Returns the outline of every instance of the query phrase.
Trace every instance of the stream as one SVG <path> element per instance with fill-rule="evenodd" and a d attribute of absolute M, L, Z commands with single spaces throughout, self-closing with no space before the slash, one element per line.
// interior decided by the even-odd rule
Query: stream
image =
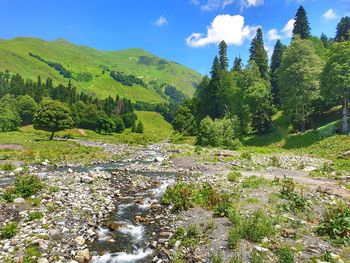
<path fill-rule="evenodd" d="M 88 244 L 88 248 L 93 256 L 91 262 L 96 263 L 128 263 L 135 262 L 139 263 L 152 262 L 153 257 L 153 251 L 151 248 L 151 242 L 157 239 L 159 232 L 168 230 L 164 226 L 166 221 L 163 212 L 164 208 L 159 203 L 161 197 L 168 185 L 175 181 L 176 174 L 157 171 L 151 172 L 147 171 L 133 171 L 133 167 L 144 167 L 155 162 L 157 158 L 163 158 L 162 154 L 158 151 L 145 149 L 142 154 L 134 159 L 128 159 L 120 161 L 90 166 L 82 166 L 58 168 L 51 166 L 32 166 L 33 170 L 42 178 L 51 174 L 70 173 L 70 169 L 78 173 L 87 173 L 90 171 L 105 171 L 113 173 L 112 181 L 119 193 L 115 198 L 115 209 L 103 225 L 98 226 L 96 230 L 97 234 L 97 238 Z M 0 177 L 0 188 L 13 184 L 14 176 L 9 176 L 5 177 Z M 133 178 L 141 176 L 147 180 L 144 187 L 133 187 Z M 132 167 L 127 169 L 124 167 Z M 119 175 L 115 174 L 119 171 Z"/>

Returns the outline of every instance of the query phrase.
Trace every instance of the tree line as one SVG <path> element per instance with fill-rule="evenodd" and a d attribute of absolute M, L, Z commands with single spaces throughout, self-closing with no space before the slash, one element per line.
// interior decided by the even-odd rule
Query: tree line
<path fill-rule="evenodd" d="M 116 96 L 116 98 L 108 97 L 104 99 L 100 99 L 90 96 L 83 92 L 77 92 L 75 87 L 69 81 L 67 86 L 60 84 L 54 86 L 51 78 L 48 78 L 44 83 L 39 76 L 36 82 L 29 79 L 25 80 L 20 74 L 15 74 L 11 75 L 9 71 L 0 72 L 0 110 L 2 113 L 0 117 L 0 131 L 8 131 L 15 130 L 22 125 L 34 124 L 34 127 L 51 132 L 51 138 L 53 138 L 54 132 L 68 128 L 76 127 L 94 130 L 102 134 L 106 134 L 114 132 L 120 133 L 126 128 L 132 128 L 132 131 L 142 133 L 144 129 L 143 125 L 141 121 L 137 122 L 137 116 L 134 111 L 134 105 L 130 100 Z"/>
<path fill-rule="evenodd" d="M 343 17 L 338 25 L 335 38 L 329 38 L 323 33 L 320 38 L 312 36 L 307 14 L 304 8 L 300 6 L 296 14 L 292 40 L 290 45 L 285 47 L 279 39 L 275 44 L 270 66 L 267 53 L 264 47 L 263 29 L 258 28 L 255 36 L 252 40 L 249 51 L 250 55 L 247 65 L 244 66 L 240 57 L 234 59 L 233 66 L 229 70 L 229 61 L 227 55 L 227 45 L 223 40 L 219 45 L 219 54 L 214 59 L 209 77 L 205 76 L 199 86 L 193 99 L 186 101 L 179 109 L 172 124 L 176 130 L 184 134 L 197 136 L 197 143 L 201 145 L 224 146 L 235 148 L 239 146 L 239 138 L 247 133 L 254 132 L 261 134 L 273 131 L 275 127 L 272 118 L 277 111 L 281 110 L 287 123 L 291 125 L 295 131 L 303 131 L 313 127 L 313 117 L 341 103 L 343 110 L 342 132 L 348 133 L 348 103 L 350 95 L 350 17 Z"/>

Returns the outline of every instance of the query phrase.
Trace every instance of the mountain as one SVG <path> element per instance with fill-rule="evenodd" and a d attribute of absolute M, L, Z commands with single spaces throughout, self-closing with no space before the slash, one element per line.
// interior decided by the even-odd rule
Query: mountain
<path fill-rule="evenodd" d="M 103 98 L 109 95 L 125 97 L 134 101 L 159 102 L 165 102 L 168 98 L 160 91 L 161 83 L 166 83 L 175 87 L 187 96 L 191 97 L 202 78 L 200 74 L 180 64 L 155 56 L 142 49 L 129 49 L 118 51 L 103 51 L 88 47 L 75 45 L 65 40 L 46 41 L 41 39 L 24 37 L 19 37 L 0 41 L 0 71 L 8 70 L 12 73 L 19 73 L 26 78 L 36 79 L 40 74 L 42 81 L 49 77 L 56 83 L 66 84 L 70 79 L 77 89 Z"/>

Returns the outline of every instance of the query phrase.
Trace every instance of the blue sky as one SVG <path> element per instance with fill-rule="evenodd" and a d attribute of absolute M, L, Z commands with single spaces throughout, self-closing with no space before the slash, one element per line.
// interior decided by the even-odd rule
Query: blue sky
<path fill-rule="evenodd" d="M 257 26 L 262 26 L 265 35 L 266 47 L 270 54 L 277 37 L 287 44 L 290 40 L 289 33 L 293 24 L 292 20 L 300 3 L 303 4 L 308 14 L 313 34 L 318 36 L 323 32 L 330 36 L 334 36 L 336 26 L 342 16 L 350 15 L 350 0 L 146 0 L 18 0 L 0 0 L 1 11 L 0 20 L 0 38 L 8 39 L 18 36 L 29 36 L 52 40 L 63 38 L 76 44 L 85 45 L 104 50 L 116 50 L 136 47 L 145 49 L 159 56 L 181 63 L 198 71 L 203 74 L 209 74 L 212 61 L 217 52 L 217 42 L 223 38 L 229 43 L 229 56 L 231 64 L 235 56 L 241 55 L 243 59 L 247 60 L 250 41 Z"/>

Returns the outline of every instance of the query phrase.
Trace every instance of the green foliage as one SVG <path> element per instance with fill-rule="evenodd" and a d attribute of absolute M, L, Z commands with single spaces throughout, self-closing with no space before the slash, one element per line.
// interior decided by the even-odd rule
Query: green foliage
<path fill-rule="evenodd" d="M 350 17 L 348 16 L 344 17 L 342 17 L 340 22 L 338 23 L 336 32 L 335 41 L 340 42 L 348 41 L 350 40 L 350 36 L 349 32 L 350 28 Z"/>
<path fill-rule="evenodd" d="M 16 197 L 17 191 L 15 187 L 11 186 L 10 186 L 6 188 L 2 194 L 2 199 L 6 201 L 7 202 L 13 202 L 13 201 Z"/>
<path fill-rule="evenodd" d="M 278 78 L 277 73 L 282 61 L 283 54 L 287 47 L 281 43 L 282 42 L 278 39 L 274 47 L 274 50 L 271 59 L 270 74 L 272 90 L 273 97 L 275 105 L 280 105 L 280 88 L 278 82 Z"/>
<path fill-rule="evenodd" d="M 91 82 L 93 79 L 93 75 L 91 73 L 87 72 L 80 72 L 76 74 L 76 80 L 82 82 Z"/>
<path fill-rule="evenodd" d="M 338 243 L 343 243 L 348 244 L 350 241 L 350 209 L 348 205 L 343 203 L 339 203 L 336 207 L 331 207 L 325 212 L 324 217 L 322 221 L 317 228 L 317 232 L 321 235 L 325 235 L 336 241 Z"/>
<path fill-rule="evenodd" d="M 18 232 L 18 227 L 19 229 L 18 223 L 14 222 L 10 222 L 2 226 L 2 228 L 0 230 L 0 238 L 3 239 L 9 239 L 15 236 Z"/>
<path fill-rule="evenodd" d="M 101 111 L 99 111 L 98 114 L 95 128 L 98 133 L 103 134 L 110 134 L 115 131 L 116 127 L 115 122 L 110 118 L 108 116 L 105 112 Z"/>
<path fill-rule="evenodd" d="M 22 120 L 21 119 L 19 114 L 18 113 L 18 105 L 16 100 L 13 95 L 8 94 L 6 95 L 0 99 L 0 132 L 11 131 L 17 130 L 17 128 L 20 124 Z"/>
<path fill-rule="evenodd" d="M 42 212 L 38 211 L 31 211 L 28 213 L 28 217 L 27 219 L 28 221 L 32 221 L 38 219 L 42 219 L 44 215 Z"/>
<path fill-rule="evenodd" d="M 282 263 L 293 263 L 295 262 L 294 258 L 294 254 L 289 248 L 285 246 L 286 247 L 282 247 L 278 249 L 277 249 L 276 253 L 279 259 L 279 262 Z"/>
<path fill-rule="evenodd" d="M 240 148 L 241 144 L 238 138 L 239 133 L 238 132 L 239 126 L 238 122 L 236 118 L 226 118 L 221 120 L 217 119 L 214 121 L 208 116 L 202 120 L 199 126 L 197 138 L 197 144 L 203 146 L 211 146 L 215 147 L 222 146 L 231 149 L 235 149 Z"/>
<path fill-rule="evenodd" d="M 224 261 L 223 262 L 223 258 L 222 254 L 218 253 L 212 253 L 211 256 L 211 262 L 214 263 L 223 263 Z"/>
<path fill-rule="evenodd" d="M 199 187 L 194 184 L 188 184 L 181 182 L 179 182 L 172 186 L 173 187 L 168 187 L 161 200 L 162 204 L 167 205 L 172 205 L 172 210 L 178 212 L 176 211 L 186 210 L 194 205 L 198 205 L 207 208 L 214 208 L 223 199 L 213 186 L 209 184 L 204 184 Z"/>
<path fill-rule="evenodd" d="M 15 184 L 16 190 L 21 197 L 26 198 L 30 197 L 30 196 L 35 194 L 40 190 L 43 188 L 43 184 L 40 179 L 37 175 L 20 175 L 22 176 L 17 176 L 15 180 Z"/>
<path fill-rule="evenodd" d="M 31 245 L 26 248 L 24 258 L 22 263 L 36 263 L 41 254 L 40 255 L 39 247 L 34 245 Z"/>
<path fill-rule="evenodd" d="M 191 224 L 186 228 L 182 227 L 178 227 L 175 231 L 175 233 L 171 240 L 168 242 L 173 245 L 174 245 L 177 240 L 181 241 L 181 245 L 185 247 L 193 247 L 199 244 L 200 230 L 198 226 L 193 224 Z"/>
<path fill-rule="evenodd" d="M 122 72 L 118 72 L 112 71 L 111 73 L 110 71 L 110 76 L 115 80 L 123 84 L 123 85 L 130 86 L 130 87 L 134 85 L 132 84 L 137 84 L 142 86 L 145 88 L 147 88 L 147 84 L 140 78 L 138 78 L 133 75 L 126 75 L 126 74 Z"/>
<path fill-rule="evenodd" d="M 299 130 L 304 131 L 311 115 L 314 113 L 314 104 L 320 97 L 320 93 L 319 76 L 321 72 L 323 64 L 322 60 L 316 55 L 312 43 L 308 40 L 303 40 L 296 37 L 287 49 L 284 54 L 282 63 L 278 71 L 278 79 L 281 91 L 281 102 L 286 118 Z"/>
<path fill-rule="evenodd" d="M 249 57 L 250 62 L 255 62 L 260 72 L 261 78 L 267 79 L 268 75 L 268 58 L 267 53 L 264 47 L 263 33 L 261 28 L 259 27 L 257 30 L 256 35 L 252 40 L 249 52 L 250 52 L 250 59 Z"/>
<path fill-rule="evenodd" d="M 275 229 L 272 221 L 270 217 L 265 214 L 262 210 L 258 210 L 253 213 L 251 217 L 243 217 L 235 218 L 235 225 L 230 229 L 229 234 L 228 240 L 230 248 L 236 248 L 241 240 L 242 239 L 246 239 L 253 242 L 259 242 L 265 237 L 270 237 L 275 234 Z"/>
<path fill-rule="evenodd" d="M 190 109 L 185 105 L 180 107 L 176 114 L 172 123 L 175 130 L 185 135 L 195 135 L 197 131 L 197 125 L 196 120 Z"/>
<path fill-rule="evenodd" d="M 10 163 L 4 163 L 6 164 L 1 164 L 0 166 L 0 170 L 7 171 L 11 171 L 15 169 L 17 167 Z"/>
<path fill-rule="evenodd" d="M 45 99 L 39 104 L 39 109 L 36 113 L 34 117 L 34 128 L 37 129 L 46 131 L 51 132 L 50 140 L 52 140 L 55 132 L 57 132 L 69 128 L 73 127 L 73 121 L 70 114 L 71 114 L 70 110 L 63 103 L 49 99 Z"/>
<path fill-rule="evenodd" d="M 228 65 L 227 48 L 227 44 L 222 40 L 219 45 L 219 62 L 222 70 L 226 70 L 228 69 Z"/>
<path fill-rule="evenodd" d="M 240 172 L 236 171 L 232 171 L 227 175 L 227 179 L 231 182 L 238 182 L 239 178 L 243 177 L 242 176 L 242 174 Z"/>
<path fill-rule="evenodd" d="M 236 213 L 235 207 L 233 203 L 230 198 L 230 196 L 224 195 L 223 197 L 222 195 L 220 202 L 216 204 L 216 205 L 214 208 L 214 216 L 219 217 L 228 217 L 233 214 Z"/>
<path fill-rule="evenodd" d="M 294 26 L 293 31 L 293 36 L 296 37 L 297 35 L 300 36 L 301 39 L 308 39 L 311 35 L 310 31 L 310 27 L 307 15 L 305 10 L 302 5 L 298 9 L 297 13 L 296 13 Z"/>
<path fill-rule="evenodd" d="M 321 76 L 321 91 L 323 95 L 330 105 L 338 104 L 339 102 L 343 104 L 343 124 L 342 131 L 347 134 L 349 130 L 348 125 L 348 105 L 350 93 L 350 42 L 348 41 L 346 42 L 336 43 L 332 45 L 330 55 L 328 60 L 325 66 Z"/>
<path fill-rule="evenodd" d="M 38 106 L 34 99 L 28 95 L 23 95 L 25 96 L 19 96 L 16 98 L 18 102 L 18 111 L 22 120 L 22 124 L 25 125 L 30 124 L 34 121 L 33 120 L 34 115 L 38 109 Z"/>
<path fill-rule="evenodd" d="M 263 263 L 264 261 L 265 255 L 262 253 L 257 252 L 259 251 L 253 250 L 250 256 L 250 262 L 253 263 Z"/>
<path fill-rule="evenodd" d="M 144 126 L 142 122 L 143 121 L 138 121 L 137 125 L 136 125 L 134 130 L 132 131 L 138 133 L 143 133 L 144 131 Z"/>
<path fill-rule="evenodd" d="M 113 116 L 113 120 L 115 124 L 115 132 L 120 133 L 122 133 L 125 129 L 125 125 L 122 118 L 119 116 Z"/>
<path fill-rule="evenodd" d="M 260 177 L 253 175 L 254 176 L 245 177 L 242 182 L 241 185 L 243 188 L 258 188 L 262 186 L 271 185 L 272 183 L 271 181 L 260 176 Z"/>

